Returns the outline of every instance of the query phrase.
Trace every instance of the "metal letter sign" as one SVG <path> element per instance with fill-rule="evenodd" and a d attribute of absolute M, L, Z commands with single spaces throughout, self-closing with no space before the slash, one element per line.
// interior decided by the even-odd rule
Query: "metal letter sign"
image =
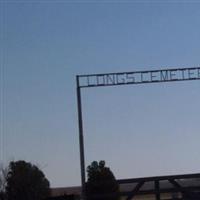
<path fill-rule="evenodd" d="M 79 134 L 80 156 L 81 173 L 82 193 L 82 199 L 85 200 L 85 168 L 84 147 L 83 126 L 82 117 L 81 92 L 81 88 L 83 88 L 109 86 L 125 85 L 134 84 L 156 83 L 163 82 L 183 81 L 194 80 L 200 80 L 200 67 L 195 67 L 191 68 L 176 68 L 156 70 L 144 71 L 125 72 L 115 73 L 98 74 L 80 75 L 76 75 L 77 91 L 77 100 L 78 112 Z"/>
<path fill-rule="evenodd" d="M 133 84 L 139 84 L 148 83 L 161 82 L 180 81 L 191 80 L 195 80 L 200 79 L 200 68 L 198 67 L 196 68 L 185 68 L 169 69 L 161 70 L 143 71 L 127 72 L 115 73 L 99 74 L 83 75 L 79 75 L 78 77 L 80 82 L 79 83 L 79 87 L 83 88 L 88 87 L 110 86 L 118 85 Z"/>

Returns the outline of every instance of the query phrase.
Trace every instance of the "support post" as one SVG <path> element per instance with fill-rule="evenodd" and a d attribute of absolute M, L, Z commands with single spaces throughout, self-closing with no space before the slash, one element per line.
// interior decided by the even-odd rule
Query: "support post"
<path fill-rule="evenodd" d="M 159 181 L 156 180 L 155 183 L 155 192 L 156 200 L 160 200 L 160 186 Z"/>
<path fill-rule="evenodd" d="M 86 184 L 85 183 L 85 166 L 84 149 L 84 143 L 83 128 L 82 113 L 81 96 L 81 89 L 79 83 L 79 78 L 80 77 L 76 76 L 77 90 L 77 100 L 78 116 L 79 133 L 79 139 L 80 155 L 80 159 L 81 175 L 81 182 L 82 186 L 81 191 L 81 196 L 82 200 L 86 200 L 85 189 Z"/>
<path fill-rule="evenodd" d="M 130 200 L 133 199 L 143 185 L 144 185 L 145 181 L 142 181 L 138 183 L 132 191 L 131 191 L 126 199 L 126 200 Z"/>

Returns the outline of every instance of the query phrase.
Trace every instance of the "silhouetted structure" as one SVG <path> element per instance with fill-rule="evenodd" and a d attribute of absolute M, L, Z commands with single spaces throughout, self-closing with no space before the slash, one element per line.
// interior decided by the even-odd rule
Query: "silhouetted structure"
<path fill-rule="evenodd" d="M 185 175 L 166 176 L 146 177 L 142 178 L 124 179 L 116 180 L 119 184 L 119 190 L 120 200 L 124 200 L 128 199 L 135 200 L 200 200 L 200 174 L 183 174 Z M 66 193 L 67 194 L 75 194 L 76 199 L 80 199 L 81 191 L 81 187 L 72 187 L 68 188 L 60 188 L 52 189 L 52 194 L 57 195 Z M 104 200 L 105 195 L 101 193 L 94 196 L 100 200 Z M 111 195 L 113 194 L 108 194 Z"/>
<path fill-rule="evenodd" d="M 86 198 L 85 192 L 86 192 L 85 169 L 84 141 L 83 126 L 82 110 L 81 95 L 81 89 L 85 88 L 98 87 L 105 87 L 115 86 L 119 85 L 144 84 L 167 82 L 184 81 L 196 80 L 200 80 L 200 67 L 195 67 L 191 68 L 182 68 L 154 70 L 142 71 L 124 72 L 116 73 L 96 74 L 76 75 L 77 97 L 78 118 L 79 134 L 80 156 L 81 178 L 82 191 L 81 193 L 82 199 L 85 200 Z M 158 191 L 159 186 L 159 181 L 155 183 L 156 191 Z M 142 185 L 140 182 L 141 186 L 139 184 L 137 189 L 135 187 L 136 192 Z M 160 199 L 159 192 L 157 192 L 157 199 Z"/>

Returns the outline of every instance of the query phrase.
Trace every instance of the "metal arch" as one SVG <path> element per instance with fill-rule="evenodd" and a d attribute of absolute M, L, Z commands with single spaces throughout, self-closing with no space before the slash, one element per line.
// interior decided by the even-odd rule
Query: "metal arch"
<path fill-rule="evenodd" d="M 200 67 L 194 67 L 190 68 L 175 68 L 155 70 L 150 70 L 127 72 L 110 73 L 100 74 L 96 74 L 78 75 L 76 76 L 77 98 L 78 118 L 79 136 L 80 155 L 81 177 L 82 191 L 81 195 L 83 200 L 87 199 L 86 198 L 85 193 L 86 180 L 85 173 L 85 165 L 84 144 L 83 125 L 82 114 L 81 93 L 81 89 L 85 88 L 98 87 L 112 86 L 138 84 L 156 83 L 167 82 L 185 81 L 196 80 L 200 80 Z M 159 182 L 155 182 L 155 188 L 157 192 L 156 194 L 156 198 L 159 199 Z"/>
<path fill-rule="evenodd" d="M 97 74 L 81 75 L 77 75 L 78 81 L 79 79 L 79 83 L 78 87 L 83 88 L 96 87 L 115 86 L 119 85 L 140 84 L 152 83 L 167 82 L 182 81 L 195 80 L 199 80 L 200 78 L 200 67 L 194 67 L 192 68 L 180 68 L 155 70 L 145 71 L 123 72 L 113 73 Z"/>

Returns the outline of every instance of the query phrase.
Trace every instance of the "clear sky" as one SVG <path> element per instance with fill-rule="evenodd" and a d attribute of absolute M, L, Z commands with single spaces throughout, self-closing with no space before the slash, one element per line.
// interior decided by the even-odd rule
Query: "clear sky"
<path fill-rule="evenodd" d="M 6 0 L 0 0 L 1 13 L 1 24 L 0 28 L 1 38 L 0 46 L 1 50 L 1 157 L 4 162 L 21 159 L 38 164 L 50 181 L 53 187 L 80 185 L 80 172 L 75 75 L 82 74 L 156 69 L 176 67 L 187 67 L 200 66 L 200 1 L 194 1 L 152 1 L 100 1 L 96 1 L 32 0 L 28 1 Z M 86 165 L 95 160 L 105 160 L 112 170 L 117 178 L 123 178 L 200 172 L 200 158 L 199 154 L 200 128 L 199 118 L 200 112 L 199 102 L 200 98 L 199 89 L 200 81 L 191 82 L 167 83 L 148 85 L 111 87 L 107 88 L 85 89 L 82 94 L 85 142 Z"/>

